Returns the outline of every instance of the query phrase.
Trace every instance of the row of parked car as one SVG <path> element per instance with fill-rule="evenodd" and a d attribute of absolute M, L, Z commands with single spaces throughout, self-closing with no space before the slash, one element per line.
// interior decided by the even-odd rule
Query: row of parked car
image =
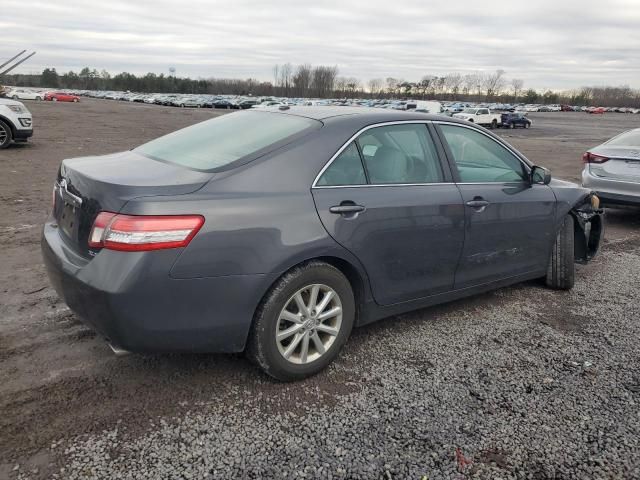
<path fill-rule="evenodd" d="M 152 93 L 143 93 L 116 91 L 72 90 L 48 91 L 40 89 L 13 88 L 7 96 L 16 100 L 44 100 L 78 102 L 82 96 L 105 99 L 188 108 L 206 108 L 239 109 L 258 108 L 285 105 L 291 106 L 306 105 L 362 106 L 388 109 L 426 111 L 451 115 L 461 113 L 470 108 L 486 108 L 495 112 L 516 112 L 525 114 L 531 112 L 582 112 L 600 114 L 608 112 L 636 114 L 640 114 L 640 108 L 622 107 L 594 107 L 560 104 L 545 105 L 537 104 L 478 103 L 453 101 L 447 102 L 383 99 L 321 99 L 241 96 L 233 95 Z"/>
<path fill-rule="evenodd" d="M 4 95 L 7 97 L 17 101 L 20 100 L 51 101 L 73 102 L 75 103 L 79 102 L 80 97 L 74 93 L 62 91 L 57 91 L 35 90 L 23 88 L 12 88 Z"/>

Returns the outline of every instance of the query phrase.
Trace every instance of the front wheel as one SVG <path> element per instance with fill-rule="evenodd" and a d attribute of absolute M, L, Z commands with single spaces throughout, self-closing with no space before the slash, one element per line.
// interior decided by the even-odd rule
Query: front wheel
<path fill-rule="evenodd" d="M 0 149 L 8 148 L 12 140 L 12 133 L 11 129 L 7 124 L 0 120 Z"/>
<path fill-rule="evenodd" d="M 37 101 L 42 101 L 42 98 L 39 96 L 38 96 L 34 99 Z"/>
<path fill-rule="evenodd" d="M 546 277 L 546 284 L 549 288 L 567 290 L 574 286 L 575 278 L 574 249 L 574 218 L 570 215 L 566 215 L 554 243 L 548 265 Z"/>
<path fill-rule="evenodd" d="M 53 97 L 52 100 L 53 102 L 57 102 L 59 100 L 55 97 Z"/>
<path fill-rule="evenodd" d="M 355 319 L 355 301 L 350 283 L 340 271 L 329 264 L 314 261 L 293 269 L 280 278 L 265 297 L 256 312 L 246 354 L 268 374 L 281 381 L 294 381 L 316 374 L 329 365 L 339 353 L 350 334 Z"/>

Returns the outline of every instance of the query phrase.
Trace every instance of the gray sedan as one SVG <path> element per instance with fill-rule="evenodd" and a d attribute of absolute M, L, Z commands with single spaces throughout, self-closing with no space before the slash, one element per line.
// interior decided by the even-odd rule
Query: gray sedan
<path fill-rule="evenodd" d="M 587 262 L 597 252 L 603 230 L 598 200 L 588 189 L 558 180 L 482 127 L 446 117 L 378 109 L 285 106 L 274 109 L 250 110 L 226 115 L 181 130 L 124 153 L 63 160 L 55 184 L 53 210 L 43 228 L 42 249 L 50 280 L 71 309 L 106 338 L 116 351 L 153 352 L 161 351 L 244 352 L 269 374 L 281 380 L 297 380 L 322 370 L 338 355 L 354 326 L 526 280 L 541 278 L 550 288 L 570 289 L 574 282 L 574 262 Z"/>
<path fill-rule="evenodd" d="M 623 133 L 588 151 L 583 155 L 584 167 L 582 174 L 582 182 L 583 186 L 597 191 L 600 198 L 607 204 L 619 204 L 640 205 L 640 127 Z"/>

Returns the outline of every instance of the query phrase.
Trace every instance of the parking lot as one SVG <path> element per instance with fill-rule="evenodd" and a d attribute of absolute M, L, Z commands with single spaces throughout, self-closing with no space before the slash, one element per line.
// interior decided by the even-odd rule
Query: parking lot
<path fill-rule="evenodd" d="M 240 355 L 202 355 L 114 356 L 108 346 L 69 311 L 49 285 L 39 255 L 40 226 L 50 207 L 53 181 L 61 159 L 124 150 L 171 131 L 223 113 L 219 110 L 184 109 L 83 98 L 80 103 L 25 102 L 34 115 L 35 134 L 31 142 L 0 151 L 1 244 L 0 333 L 0 478 L 383 478 L 534 478 L 640 478 L 640 361 L 637 342 L 640 335 L 640 209 L 626 208 L 608 209 L 606 238 L 600 255 L 590 265 L 577 267 L 576 287 L 571 292 L 551 291 L 531 282 L 386 320 L 354 331 L 340 358 L 319 376 L 295 384 L 280 384 L 266 377 Z M 550 168 L 554 176 L 578 182 L 584 150 L 640 123 L 638 114 L 531 113 L 533 128 L 497 131 L 535 163 Z"/>

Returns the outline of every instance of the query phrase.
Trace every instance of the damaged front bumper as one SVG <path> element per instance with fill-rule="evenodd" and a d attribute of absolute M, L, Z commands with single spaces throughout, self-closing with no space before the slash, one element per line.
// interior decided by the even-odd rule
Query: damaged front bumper
<path fill-rule="evenodd" d="M 574 253 L 576 263 L 586 264 L 598 253 L 604 234 L 604 209 L 600 208 L 600 200 L 595 193 L 591 193 L 585 198 L 583 203 L 574 206 L 571 212 L 575 220 L 574 241 Z"/>

